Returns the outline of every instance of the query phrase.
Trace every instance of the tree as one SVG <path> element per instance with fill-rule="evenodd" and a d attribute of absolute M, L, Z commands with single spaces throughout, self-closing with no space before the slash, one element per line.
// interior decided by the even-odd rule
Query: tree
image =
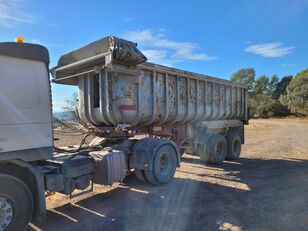
<path fill-rule="evenodd" d="M 280 100 L 282 104 L 288 106 L 288 107 L 291 111 L 292 112 L 297 114 L 302 115 L 308 116 L 308 69 L 305 69 L 296 75 L 291 81 L 289 85 L 286 90 L 286 94 L 280 97 Z"/>
<path fill-rule="evenodd" d="M 273 95 L 277 88 L 278 82 L 279 84 L 279 79 L 277 75 L 273 75 L 271 78 L 270 82 L 269 83 L 268 90 L 268 94 L 270 94 L 273 98 Z"/>
<path fill-rule="evenodd" d="M 268 94 L 268 90 L 269 82 L 270 82 L 268 77 L 264 75 L 263 75 L 259 77 L 255 82 L 253 90 L 253 95 L 264 94 Z"/>
<path fill-rule="evenodd" d="M 246 86 L 248 90 L 248 92 L 251 92 L 253 88 L 253 86 L 255 79 L 255 70 L 252 68 L 244 68 L 242 69 L 241 69 L 236 72 L 231 76 L 231 80 L 242 84 Z"/>
<path fill-rule="evenodd" d="M 292 75 L 286 75 L 288 76 L 284 76 L 277 84 L 276 89 L 273 93 L 273 98 L 275 99 L 279 99 L 281 95 L 285 95 L 287 93 L 286 90 L 291 81 L 293 77 Z"/>
<path fill-rule="evenodd" d="M 290 114 L 290 110 L 286 106 L 282 105 L 279 99 L 280 94 L 283 92 L 288 84 L 289 77 L 283 78 L 280 82 L 277 75 L 273 75 L 270 79 L 267 75 L 263 75 L 259 77 L 251 84 L 253 87 L 249 93 L 248 108 L 249 106 L 249 116 L 253 118 L 266 118 L 274 116 L 278 117 L 281 116 L 286 116 Z"/>
<path fill-rule="evenodd" d="M 275 102 L 272 106 L 272 111 L 274 116 L 287 116 L 291 114 L 291 112 L 289 108 L 281 103 L 280 99 L 279 101 L 280 96 L 282 96 L 286 94 L 286 89 L 293 77 L 294 76 L 287 75 L 289 76 L 284 76 L 279 82 L 275 84 L 275 88 L 273 85 L 272 88 L 272 94 L 271 92 L 272 98 Z"/>
<path fill-rule="evenodd" d="M 268 118 L 274 116 L 272 109 L 275 104 L 275 100 L 272 99 L 271 96 L 264 94 L 261 93 L 256 95 L 252 98 L 249 99 L 250 115 L 251 118 Z"/>
<path fill-rule="evenodd" d="M 277 81 L 276 77 L 272 77 L 271 82 L 268 76 L 263 75 L 256 79 L 249 101 L 250 113 L 250 117 L 257 118 L 261 117 L 262 118 L 267 118 L 273 116 L 272 108 L 275 103 L 276 102 L 272 99 L 271 92 L 271 88 L 275 86 L 275 82 L 277 82 Z"/>
<path fill-rule="evenodd" d="M 86 123 L 81 119 L 79 115 L 78 104 L 78 95 L 77 93 L 73 93 L 73 94 L 70 98 L 66 100 L 66 104 L 63 108 L 64 111 L 69 115 L 69 119 L 72 123 L 77 125 L 81 125 L 83 128 L 84 129 L 88 130 L 88 127 Z"/>
<path fill-rule="evenodd" d="M 66 104 L 63 108 L 64 112 L 64 116 L 61 116 L 64 118 L 59 118 L 54 115 L 53 114 L 53 118 L 54 122 L 59 124 L 62 126 L 70 129 L 76 131 L 83 133 L 87 133 L 89 132 L 89 128 L 85 122 L 80 118 L 78 110 L 78 97 L 77 93 L 74 93 L 70 98 L 66 100 Z"/>

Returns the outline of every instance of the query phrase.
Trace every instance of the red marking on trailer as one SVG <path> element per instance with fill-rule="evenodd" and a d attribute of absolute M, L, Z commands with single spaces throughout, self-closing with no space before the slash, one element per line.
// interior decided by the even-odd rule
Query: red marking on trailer
<path fill-rule="evenodd" d="M 119 105 L 118 108 L 118 110 L 136 110 L 136 105 Z"/>

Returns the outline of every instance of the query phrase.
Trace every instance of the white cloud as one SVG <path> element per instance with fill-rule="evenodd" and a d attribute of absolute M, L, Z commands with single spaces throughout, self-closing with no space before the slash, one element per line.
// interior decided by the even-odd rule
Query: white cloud
<path fill-rule="evenodd" d="M 149 59 L 160 59 L 165 57 L 166 55 L 166 51 L 162 50 L 156 50 L 153 49 L 149 50 L 143 50 L 144 55 Z"/>
<path fill-rule="evenodd" d="M 295 64 L 281 64 L 282 67 L 295 67 L 297 65 Z"/>
<path fill-rule="evenodd" d="M 248 52 L 265 57 L 275 58 L 284 56 L 292 52 L 293 47 L 284 47 L 282 43 L 280 42 L 274 42 L 272 43 L 268 43 L 251 45 L 246 48 L 245 49 L 246 52 Z"/>
<path fill-rule="evenodd" d="M 33 15 L 29 13 L 24 9 L 23 2 L 22 0 L 0 0 L 0 25 L 2 26 L 9 27 L 13 27 L 15 24 L 20 23 L 25 23 L 30 24 L 34 23 L 34 19 L 35 19 Z"/>
<path fill-rule="evenodd" d="M 173 40 L 167 38 L 163 32 L 155 33 L 151 29 L 147 29 L 143 30 L 129 31 L 123 36 L 127 39 L 131 41 L 136 42 L 143 47 L 151 48 L 148 50 L 143 51 L 148 53 L 158 59 L 165 57 L 168 53 L 168 57 L 159 63 L 167 63 L 171 64 L 175 62 L 179 62 L 187 60 L 202 61 L 208 61 L 213 60 L 218 58 L 216 57 L 210 56 L 205 53 L 195 51 L 200 47 L 196 44 L 191 42 L 181 42 Z M 158 49 L 152 49 L 156 47 Z M 150 57 L 147 58 L 151 59 Z"/>
<path fill-rule="evenodd" d="M 127 22 L 131 22 L 135 20 L 135 17 L 126 17 L 122 19 L 124 20 L 122 21 Z"/>

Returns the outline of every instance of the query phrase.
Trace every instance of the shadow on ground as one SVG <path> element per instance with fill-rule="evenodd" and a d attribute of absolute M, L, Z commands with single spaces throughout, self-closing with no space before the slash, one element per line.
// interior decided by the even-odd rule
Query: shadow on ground
<path fill-rule="evenodd" d="M 305 230 L 308 226 L 308 160 L 288 159 L 266 160 L 261 159 L 243 158 L 235 162 L 226 162 L 219 166 L 204 166 L 199 159 L 193 158 L 186 155 L 182 160 L 182 166 L 177 172 L 176 177 L 171 183 L 161 186 L 151 186 L 138 182 L 133 175 L 129 177 L 116 189 L 80 201 L 74 204 L 67 204 L 47 213 L 47 230 L 127 230 L 231 230 Z"/>

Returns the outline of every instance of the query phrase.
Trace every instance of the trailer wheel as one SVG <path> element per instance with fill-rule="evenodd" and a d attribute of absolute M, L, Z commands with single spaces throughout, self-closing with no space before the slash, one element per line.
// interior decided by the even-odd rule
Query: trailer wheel
<path fill-rule="evenodd" d="M 212 164 L 219 164 L 223 162 L 226 156 L 227 152 L 227 145 L 226 140 L 224 136 L 219 134 L 213 134 L 209 136 L 206 145 L 206 151 L 205 149 L 206 154 L 205 156 L 203 155 L 200 156 L 201 160 Z M 202 158 L 207 157 L 204 159 Z"/>
<path fill-rule="evenodd" d="M 239 135 L 240 134 L 234 133 L 229 133 L 226 138 L 227 142 L 227 158 L 233 160 L 239 159 L 240 154 L 241 150 L 241 139 Z"/>
<path fill-rule="evenodd" d="M 146 179 L 149 183 L 157 185 L 160 185 L 168 183 L 173 177 L 177 166 L 177 154 L 173 146 L 172 146 L 168 144 L 164 144 L 156 151 L 153 162 L 152 171 L 144 171 Z"/>
<path fill-rule="evenodd" d="M 144 171 L 142 170 L 135 169 L 135 174 L 139 181 L 146 183 L 148 183 L 148 181 L 146 180 Z"/>
<path fill-rule="evenodd" d="M 0 174 L 0 186 L 1 184 L 0 191 L 0 230 L 11 231 L 19 230 L 21 231 L 26 229 L 30 220 L 32 216 L 33 208 L 33 197 L 31 192 L 26 184 L 17 178 L 6 174 Z"/>

